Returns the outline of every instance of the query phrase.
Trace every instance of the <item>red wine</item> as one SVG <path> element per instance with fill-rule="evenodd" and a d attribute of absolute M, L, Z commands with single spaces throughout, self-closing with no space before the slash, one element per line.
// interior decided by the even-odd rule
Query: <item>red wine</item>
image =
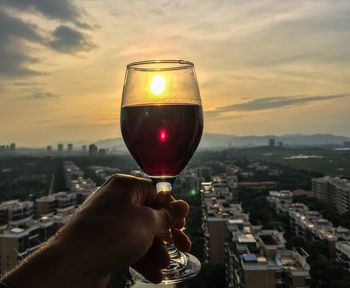
<path fill-rule="evenodd" d="M 121 113 L 121 129 L 124 140 L 130 152 L 145 173 L 151 176 L 176 176 L 181 172 L 191 158 L 199 143 L 202 135 L 203 127 L 203 118 L 202 107 L 199 105 L 152 105 L 148 106 L 131 106 L 123 107 Z"/>

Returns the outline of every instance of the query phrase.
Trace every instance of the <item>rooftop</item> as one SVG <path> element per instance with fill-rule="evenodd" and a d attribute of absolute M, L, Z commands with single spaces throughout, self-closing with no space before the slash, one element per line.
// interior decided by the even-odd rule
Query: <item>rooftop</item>
<path fill-rule="evenodd" d="M 237 237 L 237 242 L 241 244 L 248 243 L 256 243 L 256 240 L 253 234 L 242 234 Z"/>
<path fill-rule="evenodd" d="M 264 243 L 264 244 L 269 245 L 278 245 L 278 243 L 275 238 L 271 235 L 260 235 L 260 237 Z"/>
<path fill-rule="evenodd" d="M 11 200 L 10 200 L 8 201 L 2 202 L 0 205 L 0 210 L 14 210 L 19 209 L 32 208 L 34 205 L 34 203 L 30 201 Z"/>
<path fill-rule="evenodd" d="M 344 254 L 350 258 L 350 241 L 338 241 L 336 244 L 336 249 Z"/>

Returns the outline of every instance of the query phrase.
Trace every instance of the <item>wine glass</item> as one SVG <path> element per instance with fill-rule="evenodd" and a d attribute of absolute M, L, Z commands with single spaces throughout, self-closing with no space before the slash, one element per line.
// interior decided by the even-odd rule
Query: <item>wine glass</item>
<path fill-rule="evenodd" d="M 179 174 L 185 167 L 191 158 L 199 143 L 203 132 L 203 115 L 200 94 L 193 63 L 181 60 L 152 60 L 131 63 L 127 65 L 122 97 L 121 110 L 121 130 L 123 138 L 128 149 L 136 161 L 146 174 L 152 179 L 157 191 L 171 191 L 172 185 Z M 171 260 L 169 266 L 162 270 L 163 276 L 162 284 L 172 284 L 181 282 L 198 274 L 200 270 L 200 262 L 192 255 L 178 251 L 173 243 L 166 243 Z"/>

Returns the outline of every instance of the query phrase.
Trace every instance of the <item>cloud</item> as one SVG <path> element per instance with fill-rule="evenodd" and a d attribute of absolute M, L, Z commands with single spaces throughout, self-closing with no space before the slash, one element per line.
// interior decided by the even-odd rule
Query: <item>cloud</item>
<path fill-rule="evenodd" d="M 65 25 L 61 25 L 56 28 L 53 33 L 53 39 L 50 43 L 50 47 L 55 50 L 64 53 L 75 53 L 79 51 L 88 51 L 95 47 L 95 46 L 88 37 L 79 31 Z"/>
<path fill-rule="evenodd" d="M 25 22 L 19 18 L 12 17 L 0 9 L 0 60 L 0 76 L 6 77 L 36 75 L 41 73 L 28 67 L 39 60 L 34 57 L 29 55 L 28 51 L 30 51 L 27 45 L 30 42 L 44 43 L 44 40 L 39 33 L 36 25 Z"/>
<path fill-rule="evenodd" d="M 37 90 L 33 90 L 31 94 L 26 96 L 25 98 L 29 100 L 37 100 L 52 99 L 56 99 L 61 95 L 45 91 L 40 89 L 35 89 Z"/>
<path fill-rule="evenodd" d="M 42 84 L 41 82 L 31 81 L 19 81 L 17 82 L 13 82 L 12 85 L 16 87 L 24 87 L 24 88 L 36 86 L 40 86 Z"/>
<path fill-rule="evenodd" d="M 270 97 L 255 99 L 242 103 L 218 107 L 213 110 L 206 111 L 206 115 L 212 118 L 215 118 L 219 116 L 223 113 L 230 112 L 236 112 L 255 111 L 273 109 L 292 106 L 301 105 L 313 102 L 317 102 L 342 98 L 350 96 L 350 92 L 346 94 L 325 95 L 307 96 L 280 96 Z"/>
<path fill-rule="evenodd" d="M 0 5 L 8 7 L 13 8 L 20 11 L 26 12 L 39 13 L 46 17 L 54 19 L 72 22 L 77 22 L 80 18 L 83 12 L 84 11 L 77 6 L 70 0 L 57 0 L 53 1 L 33 0 L 0 0 Z"/>
<path fill-rule="evenodd" d="M 95 47 L 92 41 L 82 32 L 78 30 L 92 27 L 90 25 L 81 21 L 84 11 L 76 6 L 72 0 L 49 1 L 33 0 L 0 0 L 0 78 L 9 79 L 7 78 L 26 77 L 45 74 L 43 71 L 38 71 L 32 66 L 41 60 L 34 56 L 38 45 L 42 47 L 48 47 L 56 51 L 66 53 L 75 53 L 81 51 L 87 51 Z M 45 20 L 50 19 L 59 20 L 60 23 L 68 23 L 79 28 L 74 28 L 61 24 L 51 33 L 44 27 L 34 24 L 26 17 L 22 17 L 23 14 L 30 15 L 37 14 Z"/>

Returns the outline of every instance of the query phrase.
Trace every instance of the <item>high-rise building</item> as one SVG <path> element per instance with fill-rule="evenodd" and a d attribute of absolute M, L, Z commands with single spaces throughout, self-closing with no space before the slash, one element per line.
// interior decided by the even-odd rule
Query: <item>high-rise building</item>
<path fill-rule="evenodd" d="M 67 146 L 67 151 L 70 153 L 74 152 L 73 151 L 73 144 L 69 143 Z"/>
<path fill-rule="evenodd" d="M 312 188 L 313 196 L 318 199 L 325 202 L 329 202 L 330 201 L 329 186 L 329 179 L 327 178 L 315 178 L 313 179 L 312 180 Z"/>
<path fill-rule="evenodd" d="M 10 150 L 11 152 L 15 152 L 16 150 L 16 144 L 15 143 L 11 143 L 10 146 Z"/>
<path fill-rule="evenodd" d="M 58 144 L 57 147 L 57 151 L 60 153 L 62 153 L 64 149 L 63 144 Z"/>
<path fill-rule="evenodd" d="M 204 178 L 204 181 L 210 181 L 213 175 L 212 174 L 213 172 L 211 168 L 209 167 L 203 166 L 201 166 L 197 168 L 197 173 L 198 177 L 200 177 Z"/>
<path fill-rule="evenodd" d="M 207 239 L 206 238 L 207 243 L 208 255 L 207 261 L 212 264 L 225 264 L 225 258 L 224 243 L 227 236 L 227 219 L 221 217 L 209 216 L 206 222 L 207 230 L 205 235 Z"/>
<path fill-rule="evenodd" d="M 274 138 L 270 138 L 269 141 L 269 147 L 275 147 L 276 145 L 276 140 Z"/>
<path fill-rule="evenodd" d="M 9 144 L 11 145 L 0 145 L 0 152 L 10 153 L 14 153 L 16 150 L 16 144 L 14 143 Z"/>
<path fill-rule="evenodd" d="M 231 220 L 233 214 L 243 222 L 248 219 L 247 215 L 243 213 L 242 208 L 239 204 L 233 204 L 234 194 L 231 190 L 227 181 L 224 176 L 222 177 L 215 176 L 211 182 L 201 182 L 201 189 L 202 210 L 203 218 L 203 226 L 205 238 L 204 245 L 205 261 L 214 264 L 225 264 L 225 256 L 224 243 L 226 240 L 228 234 L 227 225 Z"/>
<path fill-rule="evenodd" d="M 46 151 L 49 153 L 53 152 L 52 151 L 52 147 L 53 146 L 49 145 L 46 147 Z"/>
<path fill-rule="evenodd" d="M 86 153 L 87 151 L 87 145 L 82 145 L 82 152 Z"/>
<path fill-rule="evenodd" d="M 96 156 L 98 153 L 98 149 L 97 145 L 93 144 L 90 144 L 89 147 L 89 155 L 92 156 Z"/>
<path fill-rule="evenodd" d="M 102 148 L 98 150 L 98 152 L 99 156 L 103 156 L 107 155 L 107 153 L 106 149 Z"/>
<path fill-rule="evenodd" d="M 350 211 L 350 180 L 344 179 L 337 177 L 331 177 L 327 176 L 322 178 L 316 178 L 312 179 L 312 190 L 315 197 L 327 203 L 332 207 L 336 209 L 338 213 L 342 214 L 346 212 Z"/>

